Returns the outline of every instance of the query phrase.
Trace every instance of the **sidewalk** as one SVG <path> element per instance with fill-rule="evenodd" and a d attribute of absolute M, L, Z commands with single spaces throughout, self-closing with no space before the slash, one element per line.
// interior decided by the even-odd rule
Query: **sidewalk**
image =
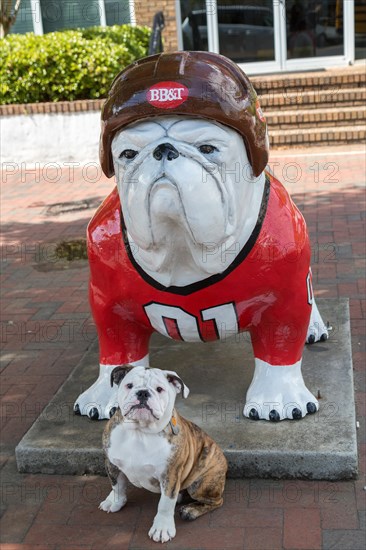
<path fill-rule="evenodd" d="M 107 478 L 17 474 L 13 450 L 96 337 L 89 310 L 87 290 L 88 266 L 85 260 L 69 262 L 55 258 L 55 245 L 64 240 L 84 238 L 88 221 L 99 203 L 113 187 L 113 181 L 102 177 L 97 164 L 84 167 L 74 165 L 18 166 L 14 164 L 2 172 L 2 234 L 1 393 L 2 397 L 1 418 L 2 437 L 1 470 L 2 513 L 1 524 L 1 550 L 147 549 L 159 547 L 146 536 L 156 512 L 158 496 L 134 488 L 125 509 L 116 514 L 106 514 L 98 510 L 99 503 L 110 490 Z M 365 387 L 366 355 L 365 342 L 365 152 L 359 145 L 297 151 L 273 151 L 270 160 L 271 170 L 286 186 L 306 218 L 312 244 L 312 265 L 315 294 L 322 297 L 348 297 L 350 301 L 353 359 L 357 409 L 360 468 L 359 479 L 353 482 L 274 481 L 253 479 L 227 481 L 224 507 L 190 524 L 177 519 L 177 537 L 165 547 L 182 550 L 225 549 L 276 550 L 315 550 L 320 549 L 363 550 L 365 543 Z"/>

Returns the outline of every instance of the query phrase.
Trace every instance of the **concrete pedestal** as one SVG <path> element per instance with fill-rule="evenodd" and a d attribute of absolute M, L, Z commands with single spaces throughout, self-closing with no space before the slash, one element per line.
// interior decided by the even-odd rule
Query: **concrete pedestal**
<path fill-rule="evenodd" d="M 181 414 L 200 426 L 217 441 L 224 451 L 229 463 L 229 476 L 236 478 L 248 477 L 324 479 L 331 480 L 354 478 L 357 473 L 356 429 L 348 300 L 329 300 L 318 300 L 318 305 L 324 320 L 329 320 L 333 328 L 329 341 L 306 347 L 304 354 L 303 375 L 308 388 L 316 395 L 320 392 L 320 411 L 299 421 L 283 421 L 277 424 L 264 421 L 252 421 L 242 416 L 245 395 L 253 374 L 254 362 L 248 334 L 243 334 L 234 339 L 212 344 L 189 344 L 170 341 L 158 335 L 154 336 L 151 348 L 151 366 L 177 371 L 191 390 L 188 400 L 177 399 L 176 405 Z M 19 444 L 15 450 L 19 472 L 59 474 L 104 474 L 104 459 L 101 446 L 101 435 L 106 421 L 97 422 L 73 414 L 73 404 L 78 395 L 96 379 L 98 372 L 98 354 L 96 343 L 85 355 L 74 371 Z"/>

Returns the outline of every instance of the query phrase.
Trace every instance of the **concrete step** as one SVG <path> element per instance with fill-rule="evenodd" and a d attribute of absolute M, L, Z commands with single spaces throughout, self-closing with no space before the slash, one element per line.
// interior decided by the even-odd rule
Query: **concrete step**
<path fill-rule="evenodd" d="M 278 93 L 296 91 L 310 91 L 318 88 L 331 90 L 346 88 L 366 87 L 366 72 L 364 63 L 351 67 L 340 68 L 309 72 L 266 75 L 251 77 L 251 80 L 258 94 L 263 95 L 270 93 Z"/>
<path fill-rule="evenodd" d="M 318 306 L 324 320 L 329 320 L 333 328 L 328 341 L 305 347 L 302 372 L 306 383 L 312 393 L 321 394 L 320 411 L 299 421 L 285 421 L 275 424 L 264 421 L 254 422 L 242 416 L 244 398 L 253 374 L 253 356 L 248 335 L 209 344 L 176 342 L 154 334 L 150 352 L 152 366 L 169 370 L 173 366 L 191 390 L 188 400 L 178 399 L 176 405 L 182 415 L 199 425 L 221 445 L 229 462 L 229 476 L 236 478 L 251 477 L 296 478 L 333 480 L 354 478 L 357 474 L 357 456 L 355 411 L 348 300 L 318 299 Z M 20 472 L 58 474 L 101 474 L 105 473 L 102 446 L 102 432 L 106 421 L 94 422 L 85 417 L 75 416 L 72 411 L 73 403 L 79 393 L 96 379 L 98 370 L 98 353 L 95 344 L 85 355 L 65 383 L 18 445 L 16 451 L 17 464 Z"/>
<path fill-rule="evenodd" d="M 364 123 L 363 125 L 356 126 L 337 126 L 316 128 L 290 129 L 285 129 L 269 130 L 270 146 L 274 148 L 324 145 L 330 145 L 366 141 L 366 127 Z"/>
<path fill-rule="evenodd" d="M 283 109 L 290 110 L 295 110 L 300 108 L 313 109 L 320 108 L 322 109 L 346 106 L 355 107 L 364 106 L 366 102 L 366 87 L 362 88 L 347 88 L 337 89 L 339 88 L 326 89 L 318 88 L 314 90 L 283 91 L 279 93 L 270 92 L 260 96 L 259 98 L 261 106 L 265 114 L 267 110 Z"/>
<path fill-rule="evenodd" d="M 366 105 L 354 106 L 325 108 L 292 110 L 286 110 L 266 111 L 265 115 L 267 120 L 268 126 L 271 133 L 275 130 L 291 128 L 301 130 L 305 128 L 324 127 L 335 126 L 333 127 L 357 125 L 358 126 L 366 125 Z"/>

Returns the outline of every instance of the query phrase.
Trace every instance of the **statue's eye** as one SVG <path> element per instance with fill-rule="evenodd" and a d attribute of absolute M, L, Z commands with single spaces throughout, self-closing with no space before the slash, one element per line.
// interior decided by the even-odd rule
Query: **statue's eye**
<path fill-rule="evenodd" d="M 215 151 L 217 151 L 217 148 L 211 145 L 207 144 L 204 144 L 198 147 L 198 148 L 200 152 L 206 155 L 207 154 L 211 154 Z"/>
<path fill-rule="evenodd" d="M 127 389 L 132 389 L 133 388 L 133 384 L 132 383 L 128 383 L 126 386 Z"/>
<path fill-rule="evenodd" d="M 131 149 L 127 149 L 123 151 L 122 152 L 119 157 L 120 158 L 125 158 L 129 160 L 130 160 L 136 157 L 138 153 L 137 151 Z"/>

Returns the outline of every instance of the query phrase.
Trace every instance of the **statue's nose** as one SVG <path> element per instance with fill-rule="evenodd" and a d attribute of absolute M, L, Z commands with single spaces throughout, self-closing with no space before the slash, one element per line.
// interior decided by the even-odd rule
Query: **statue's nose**
<path fill-rule="evenodd" d="M 171 161 L 179 157 L 179 153 L 175 147 L 169 143 L 163 143 L 156 147 L 154 151 L 153 152 L 153 157 L 157 160 L 159 161 L 165 158 L 169 161 Z"/>

